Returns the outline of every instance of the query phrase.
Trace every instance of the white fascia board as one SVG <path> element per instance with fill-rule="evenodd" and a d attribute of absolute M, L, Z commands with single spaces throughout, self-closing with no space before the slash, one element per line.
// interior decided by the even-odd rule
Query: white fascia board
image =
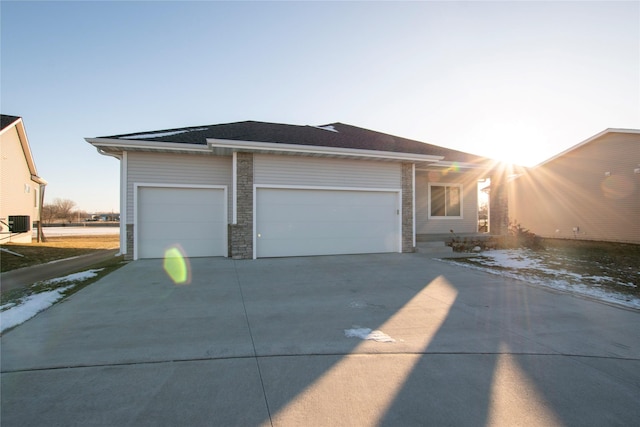
<path fill-rule="evenodd" d="M 294 144 L 245 141 L 228 140 L 218 139 L 206 139 L 210 148 L 224 148 L 257 151 L 277 152 L 316 155 L 359 157 L 415 162 L 437 162 L 443 159 L 443 156 L 426 155 L 383 151 L 333 147 L 317 146 L 310 146 Z"/>
<path fill-rule="evenodd" d="M 488 163 L 471 163 L 467 162 L 445 161 L 440 161 L 432 165 L 428 165 L 429 167 L 448 168 L 471 169 L 491 169 L 492 165 Z M 418 169 L 422 169 L 419 166 Z"/>
<path fill-rule="evenodd" d="M 19 116 L 16 120 L 8 124 L 5 128 L 0 130 L 0 135 L 1 135 L 13 128 L 18 126 L 18 123 L 22 124 L 23 128 L 24 127 L 21 116 L 20 118 Z"/>
<path fill-rule="evenodd" d="M 208 147 L 201 144 L 177 143 L 152 141 L 128 140 L 104 138 L 85 138 L 86 141 L 97 148 L 117 148 L 124 151 L 128 149 L 137 149 L 184 152 L 186 151 L 193 152 L 200 152 L 207 153 L 211 150 Z"/>
<path fill-rule="evenodd" d="M 15 127 L 25 158 L 32 180 L 36 182 L 41 183 L 36 179 L 39 179 L 32 153 L 22 118 L 18 118 L 17 120 L 13 122 L 3 130 L 3 132 L 7 130 Z"/>

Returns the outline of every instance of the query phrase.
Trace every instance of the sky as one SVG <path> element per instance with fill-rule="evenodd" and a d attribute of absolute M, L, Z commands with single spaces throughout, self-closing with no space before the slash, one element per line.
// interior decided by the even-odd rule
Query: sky
<path fill-rule="evenodd" d="M 613 2 L 554 1 L 446 2 L 216 2 L 126 1 L 16 2 L 0 1 L 0 109 L 3 114 L 22 116 L 39 175 L 48 181 L 45 204 L 57 198 L 74 200 L 78 208 L 91 212 L 119 212 L 119 161 L 101 155 L 83 138 L 249 120 L 305 125 L 340 122 L 527 166 L 534 165 L 608 128 L 640 128 L 640 1 Z"/>

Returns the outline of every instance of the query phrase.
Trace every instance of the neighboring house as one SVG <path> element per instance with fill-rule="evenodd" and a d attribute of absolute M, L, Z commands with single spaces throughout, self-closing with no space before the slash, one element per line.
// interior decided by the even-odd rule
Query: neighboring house
<path fill-rule="evenodd" d="M 32 241 L 31 223 L 40 221 L 40 211 L 42 204 L 44 188 L 47 182 L 38 176 L 22 118 L 14 116 L 0 115 L 0 154 L 1 158 L 0 179 L 0 242 L 4 243 L 9 242 L 28 243 Z"/>
<path fill-rule="evenodd" d="M 640 243 L 640 130 L 608 129 L 526 171 L 509 184 L 509 214 L 511 218 L 541 237 Z"/>
<path fill-rule="evenodd" d="M 85 139 L 102 153 L 121 160 L 121 250 L 130 258 L 161 258 L 168 248 L 178 244 L 188 256 L 229 256 L 246 259 L 268 257 L 363 253 L 413 252 L 417 240 L 449 236 L 452 229 L 459 235 L 478 232 L 478 181 L 489 176 L 493 162 L 487 158 L 339 123 L 315 127 L 246 121 L 242 122 L 165 130 Z"/>

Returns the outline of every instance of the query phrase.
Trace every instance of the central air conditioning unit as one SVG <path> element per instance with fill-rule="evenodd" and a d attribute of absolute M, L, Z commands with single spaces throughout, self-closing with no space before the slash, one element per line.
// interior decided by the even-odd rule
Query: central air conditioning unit
<path fill-rule="evenodd" d="M 26 215 L 15 215 L 13 216 L 9 215 L 8 220 L 9 230 L 13 233 L 19 233 L 30 232 L 31 228 L 30 216 Z"/>

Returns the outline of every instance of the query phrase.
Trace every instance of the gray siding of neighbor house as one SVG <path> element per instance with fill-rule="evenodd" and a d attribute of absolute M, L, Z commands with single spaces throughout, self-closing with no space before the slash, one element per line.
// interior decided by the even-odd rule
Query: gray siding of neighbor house
<path fill-rule="evenodd" d="M 478 189 L 477 174 L 473 173 L 438 172 L 416 171 L 416 234 L 449 234 L 451 229 L 456 233 L 476 233 L 478 226 L 478 216 L 477 212 L 478 198 Z M 463 211 L 462 218 L 449 219 L 439 218 L 429 218 L 429 182 L 444 184 L 462 184 L 463 197 L 462 202 Z"/>
<path fill-rule="evenodd" d="M 126 223 L 131 224 L 135 223 L 134 214 L 134 183 L 153 183 L 187 185 L 226 185 L 228 189 L 228 219 L 232 218 L 231 214 L 232 172 L 232 157 L 220 157 L 216 156 L 141 152 L 127 152 L 127 202 Z"/>
<path fill-rule="evenodd" d="M 634 173 L 634 169 L 640 168 L 640 134 L 626 133 L 608 133 L 536 168 L 530 170 L 524 175 L 513 181 L 509 187 L 509 210 L 511 218 L 538 235 L 551 238 L 574 238 L 586 240 L 614 241 L 640 243 L 640 174 Z"/>
<path fill-rule="evenodd" d="M 254 176 L 254 184 L 277 185 L 369 188 L 392 189 L 396 190 L 401 189 L 401 163 L 344 159 L 332 159 L 316 157 L 311 157 L 268 155 L 255 155 Z"/>

